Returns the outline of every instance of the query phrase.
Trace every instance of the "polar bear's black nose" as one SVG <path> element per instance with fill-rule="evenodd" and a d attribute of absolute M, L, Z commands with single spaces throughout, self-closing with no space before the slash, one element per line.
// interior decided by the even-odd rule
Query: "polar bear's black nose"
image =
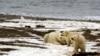
<path fill-rule="evenodd" d="M 74 38 L 71 38 L 71 40 L 74 40 Z"/>

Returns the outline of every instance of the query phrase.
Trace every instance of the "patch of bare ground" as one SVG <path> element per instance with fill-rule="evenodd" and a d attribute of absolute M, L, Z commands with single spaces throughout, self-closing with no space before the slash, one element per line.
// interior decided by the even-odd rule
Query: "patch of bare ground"
<path fill-rule="evenodd" d="M 0 56 L 3 55 L 7 55 L 7 52 L 16 50 L 18 49 L 10 48 L 0 48 Z"/>
<path fill-rule="evenodd" d="M 35 34 L 40 36 L 44 36 L 46 33 L 52 32 L 56 30 L 50 30 L 45 32 L 38 31 L 31 28 L 2 27 L 2 28 L 0 28 L 0 37 L 36 37 L 36 36 L 32 36 L 32 35 L 30 35 L 29 33 Z M 30 32 L 28 33 L 28 32 Z"/>
<path fill-rule="evenodd" d="M 28 47 L 38 48 L 47 49 L 47 47 L 41 46 L 39 46 L 44 44 L 34 43 L 32 43 L 24 41 L 20 41 L 18 40 L 16 41 L 9 41 L 3 42 L 5 41 L 0 41 L 0 45 L 8 45 L 15 46 Z"/>
<path fill-rule="evenodd" d="M 99 46 L 100 48 L 100 42 L 99 42 L 94 46 Z"/>
<path fill-rule="evenodd" d="M 7 52 L 13 51 L 18 49 L 10 48 L 0 48 L 0 56 L 7 55 L 8 55 Z"/>
<path fill-rule="evenodd" d="M 7 53 L 0 53 L 0 56 L 7 55 Z"/>
<path fill-rule="evenodd" d="M 26 32 L 27 31 L 21 30 L 19 32 L 19 29 L 15 29 L 5 28 L 0 28 L 0 37 L 33 37 Z"/>
<path fill-rule="evenodd" d="M 91 32 L 93 30 L 87 29 L 89 30 L 85 30 L 83 34 L 85 36 L 87 40 L 94 41 L 97 39 L 100 39 L 100 33 L 99 33 L 96 35 L 92 35 Z M 99 29 L 98 31 L 100 31 Z"/>
<path fill-rule="evenodd" d="M 94 52 L 85 52 L 87 53 L 82 53 L 71 55 L 74 56 L 100 56 L 100 53 Z"/>
<path fill-rule="evenodd" d="M 16 50 L 18 49 L 10 48 L 0 48 L 0 51 L 4 51 L 7 52 L 15 50 Z"/>
<path fill-rule="evenodd" d="M 95 42 L 100 42 L 100 40 L 97 39 Z"/>

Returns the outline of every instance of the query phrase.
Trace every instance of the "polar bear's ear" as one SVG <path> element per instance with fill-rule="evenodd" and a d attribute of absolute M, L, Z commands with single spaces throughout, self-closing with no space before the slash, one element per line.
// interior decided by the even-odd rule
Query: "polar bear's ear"
<path fill-rule="evenodd" d="M 69 34 L 69 32 L 67 31 L 64 32 L 67 34 Z"/>
<path fill-rule="evenodd" d="M 66 36 L 70 33 L 67 31 L 63 31 L 62 34 L 62 36 Z"/>

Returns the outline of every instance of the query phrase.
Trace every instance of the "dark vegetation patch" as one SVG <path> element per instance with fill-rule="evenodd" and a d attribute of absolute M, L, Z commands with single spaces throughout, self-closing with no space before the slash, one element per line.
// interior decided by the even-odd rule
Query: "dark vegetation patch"
<path fill-rule="evenodd" d="M 10 48 L 0 48 L 0 51 L 4 51 L 7 52 L 15 50 L 16 50 L 18 49 Z"/>
<path fill-rule="evenodd" d="M 39 37 L 30 35 L 33 34 L 34 34 L 38 35 L 42 37 L 46 34 L 52 32 L 56 31 L 55 30 L 41 31 L 34 30 L 33 28 L 18 28 L 14 27 L 10 28 L 6 27 L 2 27 L 4 28 L 0 28 L 0 37 L 33 37 L 35 39 L 41 39 Z M 87 40 L 94 41 L 97 39 L 100 39 L 100 33 L 99 33 L 96 35 L 92 35 L 91 32 L 92 31 L 94 30 L 87 29 L 87 30 L 80 31 L 85 33 L 82 34 L 86 37 Z M 31 34 L 29 34 L 30 32 Z"/>
<path fill-rule="evenodd" d="M 0 48 L 0 56 L 7 55 L 8 55 L 7 52 L 13 51 L 18 49 L 10 48 Z"/>
<path fill-rule="evenodd" d="M 14 41 L 9 41 L 9 43 L 21 43 L 19 44 L 23 43 L 26 44 L 31 44 L 40 45 L 42 45 L 38 43 L 34 43 L 25 41 L 16 40 Z"/>
<path fill-rule="evenodd" d="M 1 14 L 0 13 L 0 18 L 8 19 L 19 18 L 21 17 L 17 15 L 11 15 L 5 14 L 7 15 Z"/>
<path fill-rule="evenodd" d="M 32 36 L 28 34 L 25 30 L 17 29 L 4 28 L 0 28 L 0 37 L 32 37 Z"/>
<path fill-rule="evenodd" d="M 98 40 L 95 40 L 95 42 L 99 42 L 100 44 L 100 40 L 96 39 Z M 99 37 L 99 39 L 100 39 L 100 38 Z"/>
<path fill-rule="evenodd" d="M 28 47 L 38 48 L 47 49 L 47 47 L 40 46 L 38 45 L 42 45 L 44 44 L 32 43 L 31 43 L 23 41 L 7 41 L 9 42 L 0 41 L 0 45 L 8 45 L 15 46 Z"/>
<path fill-rule="evenodd" d="M 74 56 L 100 56 L 100 53 L 94 52 L 85 52 L 87 53 L 82 53 L 71 55 Z"/>
<path fill-rule="evenodd" d="M 100 42 L 95 45 L 95 46 L 99 46 L 100 48 Z"/>
<path fill-rule="evenodd" d="M 88 29 L 86 30 L 85 30 L 83 34 L 86 38 L 87 40 L 94 41 L 97 39 L 100 39 L 100 33 L 96 35 L 92 35 L 91 32 L 93 30 Z"/>
<path fill-rule="evenodd" d="M 35 30 L 31 28 L 22 28 L 10 27 L 2 27 L 4 28 L 0 28 L 0 37 L 31 37 L 35 38 L 36 37 L 36 39 L 39 37 L 36 36 L 32 36 L 31 34 L 36 34 L 36 35 L 43 36 L 47 33 L 49 33 L 54 31 L 56 30 L 51 30 L 44 32 Z M 30 34 L 28 33 L 32 33 Z"/>
<path fill-rule="evenodd" d="M 100 36 L 100 33 L 96 34 L 99 36 Z"/>
<path fill-rule="evenodd" d="M 0 56 L 9 55 L 6 53 L 0 53 Z"/>

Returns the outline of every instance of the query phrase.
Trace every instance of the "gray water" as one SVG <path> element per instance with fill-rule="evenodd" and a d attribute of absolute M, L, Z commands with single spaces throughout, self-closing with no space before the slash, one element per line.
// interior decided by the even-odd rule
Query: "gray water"
<path fill-rule="evenodd" d="M 100 16 L 100 0 L 0 0 L 0 11 L 1 13 L 16 14 L 25 15 L 38 16 L 42 16 L 53 17 L 62 18 L 73 17 L 77 17 L 92 16 Z"/>

